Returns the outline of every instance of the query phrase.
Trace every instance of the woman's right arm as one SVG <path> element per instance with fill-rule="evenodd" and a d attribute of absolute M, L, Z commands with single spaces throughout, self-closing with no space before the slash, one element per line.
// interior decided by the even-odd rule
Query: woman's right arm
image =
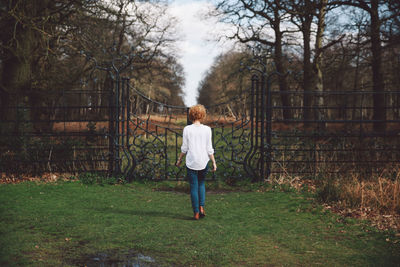
<path fill-rule="evenodd" d="M 208 140 L 207 145 L 207 152 L 213 164 L 213 169 L 210 171 L 215 172 L 217 168 L 217 167 L 214 155 L 214 150 L 212 144 L 212 133 L 211 128 L 210 128 Z"/>
<path fill-rule="evenodd" d="M 214 154 L 210 154 L 212 155 L 209 155 L 209 157 L 211 160 L 213 165 L 213 169 L 210 171 L 214 172 L 218 169 L 217 168 L 216 162 L 214 156 Z"/>

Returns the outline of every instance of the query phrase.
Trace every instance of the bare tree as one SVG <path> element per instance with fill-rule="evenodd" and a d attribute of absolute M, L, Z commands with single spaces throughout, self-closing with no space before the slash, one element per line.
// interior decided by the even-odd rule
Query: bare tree
<path fill-rule="evenodd" d="M 77 86 L 77 82 L 91 70 L 87 60 L 82 56 L 81 52 L 96 59 L 99 64 L 110 64 L 111 57 L 121 57 L 124 62 L 124 69 L 128 74 L 138 78 L 141 77 L 141 71 L 147 70 L 151 67 L 154 60 L 168 57 L 173 50 L 172 46 L 175 40 L 174 35 L 174 20 L 164 15 L 166 7 L 163 3 L 151 2 L 153 3 L 123 0 L 104 1 L 66 0 L 45 1 L 39 0 L 28 1 L 15 0 L 1 3 L 1 15 L 0 24 L 2 28 L 0 35 L 1 74 L 0 97 L 1 106 L 0 115 L 4 121 L 10 113 L 6 111 L 8 106 L 29 103 L 33 106 L 48 105 L 43 102 L 47 99 L 57 99 L 57 91 Z M 38 109 L 27 116 L 41 116 Z M 105 79 L 104 84 L 110 84 Z M 54 94 L 49 93 L 54 90 Z"/>
<path fill-rule="evenodd" d="M 382 69 L 382 26 L 384 22 L 400 16 L 400 8 L 394 9 L 395 5 L 391 7 L 390 4 L 392 4 L 396 1 L 370 0 L 346 0 L 342 1 L 334 1 L 333 4 L 338 4 L 338 5 L 355 7 L 365 12 L 369 15 L 369 30 L 368 34 L 370 38 L 371 46 L 372 60 L 371 65 L 372 69 L 373 87 L 374 94 L 373 95 L 373 109 L 374 131 L 384 131 L 386 127 L 385 120 L 386 120 L 385 99 L 385 94 L 384 96 L 385 88 L 384 77 Z"/>
<path fill-rule="evenodd" d="M 316 110 L 316 118 L 320 123 L 321 128 L 325 128 L 325 123 L 320 122 L 325 119 L 323 110 L 321 109 L 324 105 L 324 98 L 322 93 L 324 92 L 323 83 L 322 64 L 323 42 L 325 27 L 325 19 L 327 10 L 327 6 L 328 0 L 321 0 L 319 4 L 317 18 L 318 16 L 317 25 L 317 29 L 315 46 L 314 67 L 314 71 L 316 75 L 315 88 L 316 92 L 321 93 L 317 97 L 316 106 L 320 108 Z"/>
<path fill-rule="evenodd" d="M 291 31 L 282 28 L 282 24 L 288 20 L 288 14 L 281 7 L 281 0 L 267 1 L 245 0 L 230 1 L 224 0 L 218 2 L 217 9 L 224 21 L 235 25 L 236 31 L 227 38 L 235 38 L 242 43 L 256 43 L 273 48 L 273 55 L 276 71 L 280 73 L 279 79 L 279 90 L 282 92 L 288 91 L 288 85 L 285 74 L 287 70 L 284 54 L 285 35 Z M 282 93 L 280 98 L 283 106 L 283 116 L 286 121 L 292 118 L 290 98 L 287 93 Z M 268 34 L 271 32 L 273 33 L 273 38 Z"/>

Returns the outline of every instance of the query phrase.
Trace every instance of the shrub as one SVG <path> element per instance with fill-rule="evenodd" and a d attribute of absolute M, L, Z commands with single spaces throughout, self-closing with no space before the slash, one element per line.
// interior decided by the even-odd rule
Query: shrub
<path fill-rule="evenodd" d="M 334 179 L 328 179 L 320 181 L 320 185 L 318 187 L 317 192 L 317 196 L 321 201 L 326 202 L 334 202 L 340 200 L 342 196 L 342 192 L 341 185 Z"/>

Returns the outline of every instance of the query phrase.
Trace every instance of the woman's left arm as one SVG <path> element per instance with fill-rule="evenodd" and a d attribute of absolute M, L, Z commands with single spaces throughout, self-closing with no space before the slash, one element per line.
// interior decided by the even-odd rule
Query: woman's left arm
<path fill-rule="evenodd" d="M 218 169 L 217 168 L 216 162 L 214 156 L 214 154 L 210 154 L 212 155 L 209 155 L 209 157 L 211 160 L 213 165 L 213 169 L 210 171 L 214 172 Z"/>
<path fill-rule="evenodd" d="M 187 130 L 186 128 L 186 126 L 183 131 L 182 137 L 182 141 L 181 152 L 179 157 L 175 165 L 178 167 L 179 167 L 181 163 L 183 158 L 186 154 L 188 150 Z"/>
<path fill-rule="evenodd" d="M 180 165 L 184 156 L 187 155 L 185 153 L 181 152 L 179 157 L 175 165 L 178 167 L 180 167 Z"/>

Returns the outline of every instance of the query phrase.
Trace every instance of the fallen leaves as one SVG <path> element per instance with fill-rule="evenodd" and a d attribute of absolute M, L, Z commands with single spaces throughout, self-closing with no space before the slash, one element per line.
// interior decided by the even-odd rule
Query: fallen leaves
<path fill-rule="evenodd" d="M 27 181 L 38 182 L 56 182 L 60 180 L 71 180 L 72 174 L 64 173 L 63 174 L 57 173 L 45 173 L 39 176 L 23 176 L 7 175 L 4 173 L 0 173 L 0 184 L 14 184 L 23 182 Z"/>
<path fill-rule="evenodd" d="M 303 179 L 299 177 L 292 177 L 288 175 L 288 176 L 271 177 L 269 181 L 267 181 L 271 184 L 282 185 L 287 185 L 297 190 L 305 189 L 309 192 L 314 192 L 316 191 L 316 187 L 315 182 L 309 179 Z"/>
<path fill-rule="evenodd" d="M 339 201 L 340 202 L 328 204 L 323 204 L 324 208 L 325 209 L 337 214 L 343 217 L 362 219 L 370 221 L 371 226 L 375 227 L 380 230 L 393 230 L 399 232 L 395 235 L 400 238 L 400 214 L 383 214 L 369 207 L 353 208 L 349 208 Z"/>

